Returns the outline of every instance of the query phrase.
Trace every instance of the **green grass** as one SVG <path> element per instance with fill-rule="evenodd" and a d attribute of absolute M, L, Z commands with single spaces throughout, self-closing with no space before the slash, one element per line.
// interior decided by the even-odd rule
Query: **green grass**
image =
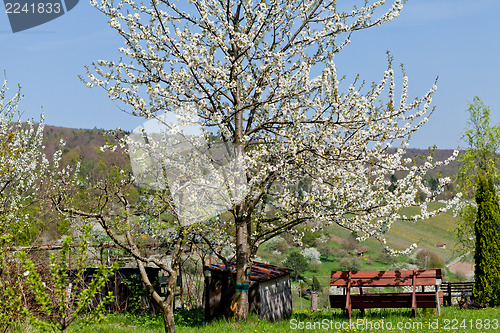
<path fill-rule="evenodd" d="M 193 321 L 175 324 L 177 331 L 191 333 L 200 332 L 213 333 L 236 332 L 240 333 L 273 332 L 387 332 L 494 332 L 500 331 L 500 308 L 489 308 L 481 310 L 461 310 L 455 306 L 441 308 L 441 316 L 437 315 L 435 309 L 418 309 L 417 318 L 411 318 L 409 309 L 395 310 L 390 309 L 374 310 L 367 310 L 363 317 L 358 310 L 353 310 L 353 315 L 350 321 L 346 318 L 344 313 L 339 310 L 327 310 L 312 312 L 305 310 L 296 309 L 290 319 L 272 323 L 261 319 L 255 315 L 251 315 L 246 322 L 236 322 L 228 320 L 221 320 L 206 324 L 200 321 Z M 105 333 L 122 332 L 163 332 L 163 324 L 161 318 L 148 316 L 134 317 L 127 315 L 114 314 L 106 316 L 102 322 L 77 331 L 92 333 L 101 332 Z"/>
<path fill-rule="evenodd" d="M 404 221 L 398 221 L 393 224 L 387 235 L 387 245 L 397 250 L 401 250 L 405 249 L 413 243 L 417 243 L 419 248 L 426 248 L 435 252 L 447 262 L 455 258 L 456 245 L 455 230 L 457 226 L 457 219 L 450 214 L 446 213 L 442 213 L 435 217 L 427 220 L 414 222 Z M 361 243 L 368 248 L 368 253 L 372 255 L 380 253 L 382 246 L 377 240 L 370 239 Z M 349 236 L 350 232 L 338 226 L 331 226 L 326 229 L 330 233 L 345 238 Z M 405 214 L 410 215 L 416 212 L 416 208 L 412 207 L 403 210 Z M 442 244 L 446 244 L 446 249 L 436 247 L 436 244 Z"/>
<path fill-rule="evenodd" d="M 439 254 L 445 261 L 449 261 L 452 257 L 456 242 L 454 232 L 456 228 L 456 218 L 449 214 L 443 213 L 429 220 L 413 222 L 397 222 L 393 224 L 388 236 L 388 244 L 392 247 L 403 248 L 413 243 L 418 243 L 419 247 L 427 248 Z M 443 242 L 447 245 L 446 249 L 437 248 L 435 244 L 442 244 Z"/>

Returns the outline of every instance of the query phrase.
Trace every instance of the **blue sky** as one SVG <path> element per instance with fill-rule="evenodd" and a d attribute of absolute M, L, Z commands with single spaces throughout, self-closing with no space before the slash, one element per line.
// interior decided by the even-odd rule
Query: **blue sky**
<path fill-rule="evenodd" d="M 411 147 L 424 148 L 435 145 L 439 148 L 456 148 L 467 119 L 465 111 L 468 102 L 476 95 L 491 107 L 493 122 L 500 122 L 500 57 L 500 19 L 500 0 L 409 0 L 400 16 L 386 25 L 353 34 L 351 44 L 336 58 L 339 72 L 352 79 L 357 74 L 367 82 L 378 81 L 386 68 L 386 51 L 390 50 L 396 64 L 403 63 L 409 77 L 410 98 L 423 95 L 434 83 L 435 78 L 439 75 L 438 88 L 433 100 L 436 110 L 424 128 L 414 135 L 411 142 Z M 143 119 L 132 117 L 120 111 L 117 104 L 109 100 L 105 92 L 98 88 L 88 89 L 77 77 L 85 74 L 84 66 L 99 59 L 118 59 L 117 49 L 123 42 L 108 25 L 105 16 L 89 5 L 87 0 L 82 0 L 75 8 L 61 17 L 38 27 L 14 34 L 11 30 L 5 11 L 0 12 L 0 70 L 5 70 L 12 91 L 19 83 L 25 96 L 21 105 L 25 118 L 39 119 L 40 113 L 44 112 L 47 124 L 67 127 L 112 129 L 118 127 L 130 130 L 143 123 Z"/>

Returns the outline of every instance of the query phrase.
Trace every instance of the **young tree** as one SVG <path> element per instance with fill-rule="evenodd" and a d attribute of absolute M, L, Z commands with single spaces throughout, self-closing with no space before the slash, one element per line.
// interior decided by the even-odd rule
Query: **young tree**
<path fill-rule="evenodd" d="M 36 127 L 32 121 L 21 122 L 18 107 L 22 97 L 20 89 L 9 99 L 7 95 L 8 86 L 5 79 L 0 90 L 0 233 L 4 235 L 9 234 L 12 242 L 17 243 L 23 234 L 30 229 L 30 220 L 26 210 L 39 200 L 38 194 L 44 186 L 41 176 L 49 171 L 49 162 L 46 156 L 42 151 L 43 147 L 43 121 Z M 61 156 L 55 153 L 53 162 L 57 164 Z"/>
<path fill-rule="evenodd" d="M 428 170 L 448 162 L 434 162 L 430 156 L 423 165 L 416 166 L 404 156 L 411 135 L 427 122 L 435 84 L 423 97 L 408 101 L 407 77 L 404 73 L 400 99 L 396 98 L 395 75 L 391 60 L 380 82 L 367 88 L 357 80 L 346 88 L 336 74 L 335 55 L 350 43 L 352 33 L 386 23 L 400 14 L 404 1 L 396 0 L 387 5 L 383 0 L 372 3 L 365 1 L 344 13 L 334 1 L 297 1 L 207 0 L 180 2 L 157 0 L 146 6 L 130 0 L 116 2 L 92 0 L 92 4 L 108 18 L 111 27 L 124 38 L 126 45 L 118 50 L 131 61 L 100 60 L 87 70 L 89 87 L 100 86 L 106 90 L 110 98 L 128 104 L 133 115 L 160 119 L 162 113 L 198 120 L 203 126 L 206 140 L 213 134 L 226 143 L 235 159 L 245 163 L 246 191 L 229 209 L 232 216 L 229 222 L 221 218 L 220 230 L 233 231 L 231 243 L 236 253 L 237 270 L 236 283 L 247 284 L 252 257 L 263 242 L 306 221 L 312 221 L 318 227 L 325 223 L 335 223 L 356 232 L 361 239 L 373 237 L 383 240 L 393 221 L 406 217 L 399 214 L 401 207 L 418 205 L 423 209 L 415 219 L 437 214 L 442 210 L 428 212 L 427 205 L 450 179 L 441 179 L 438 191 L 431 191 L 422 180 Z M 248 296 L 246 291 L 240 290 L 235 293 L 236 319 L 244 319 L 248 311 Z M 390 176 L 400 170 L 406 173 L 389 192 Z M 179 133 L 179 127 L 171 127 L 171 133 Z M 418 201 L 419 191 L 425 200 Z M 392 145 L 401 147 L 394 151 Z"/>
<path fill-rule="evenodd" d="M 109 238 L 120 248 L 130 255 L 138 266 L 142 281 L 151 297 L 159 306 L 163 315 L 165 332 L 175 332 L 174 313 L 174 300 L 177 278 L 183 254 L 192 234 L 199 234 L 198 224 L 194 224 L 185 226 L 179 223 L 172 208 L 173 204 L 168 189 L 151 189 L 137 188 L 134 183 L 134 178 L 131 173 L 116 166 L 112 166 L 105 177 L 88 177 L 83 181 L 79 179 L 78 173 L 63 173 L 55 186 L 51 200 L 57 210 L 65 216 L 83 218 L 88 223 L 98 224 Z M 146 265 L 154 265 L 169 275 L 165 296 L 161 295 L 154 287 L 154 282 L 149 279 L 146 270 Z M 140 245 L 154 244 L 156 251 L 145 251 Z"/>
<path fill-rule="evenodd" d="M 312 282 L 311 289 L 316 292 L 321 292 L 322 290 L 321 284 L 320 283 L 316 276 L 313 276 Z"/>
<path fill-rule="evenodd" d="M 457 178 L 460 191 L 466 194 L 465 200 L 472 198 L 478 186 L 478 176 L 481 174 L 490 179 L 497 185 L 499 178 L 498 167 L 500 161 L 498 153 L 500 146 L 500 124 L 492 125 L 490 117 L 491 112 L 490 108 L 483 103 L 480 98 L 476 96 L 466 110 L 469 114 L 466 130 L 461 138 L 467 143 L 467 149 L 463 151 L 459 159 L 460 166 Z M 475 200 L 465 201 L 460 213 L 460 220 L 458 228 L 456 230 L 456 235 L 463 252 L 473 252 L 476 246 L 475 237 L 475 223 L 478 212 Z"/>
<path fill-rule="evenodd" d="M 284 262 L 284 266 L 289 267 L 287 268 L 293 269 L 295 276 L 295 280 L 297 280 L 299 275 L 304 272 L 306 271 L 309 266 L 309 262 L 306 258 L 301 252 L 297 251 L 292 251 L 294 252 L 289 253 L 286 258 Z"/>
<path fill-rule="evenodd" d="M 25 284 L 20 284 L 18 292 L 24 296 L 33 300 L 29 306 L 23 308 L 21 312 L 25 319 L 44 332 L 66 332 L 69 327 L 73 325 L 75 321 L 85 315 L 84 319 L 79 322 L 80 327 L 99 321 L 105 312 L 105 306 L 110 303 L 113 298 L 112 293 L 98 297 L 102 289 L 109 280 L 113 271 L 118 267 L 105 267 L 101 265 L 98 270 L 94 272 L 92 280 L 88 281 L 85 271 L 89 266 L 89 239 L 91 235 L 91 225 L 87 225 L 83 228 L 78 250 L 73 254 L 73 258 L 76 262 L 74 274 L 69 274 L 70 265 L 69 256 L 72 237 L 67 236 L 62 239 L 62 247 L 58 254 L 50 254 L 50 272 L 49 277 L 42 277 L 46 267 L 40 270 L 24 251 L 18 251 L 16 255 L 24 270 L 22 279 Z"/>
<path fill-rule="evenodd" d="M 500 147 L 500 124 L 492 125 L 490 117 L 491 113 L 490 109 L 477 95 L 468 106 L 467 110 L 469 117 L 465 131 L 462 138 L 466 143 L 468 148 L 462 153 L 459 159 L 461 166 L 459 170 L 458 177 L 461 192 L 474 196 L 480 173 L 487 177 L 491 177 L 494 181 L 498 181 L 498 166 L 500 162 L 500 158 L 497 153 Z"/>
<path fill-rule="evenodd" d="M 499 199 L 494 187 L 491 177 L 487 178 L 480 174 L 478 180 L 476 196 L 477 212 L 477 216 L 475 224 L 476 243 L 475 254 L 475 282 L 473 290 L 474 298 L 476 302 L 492 306 L 496 306 L 500 305 L 500 214 Z"/>
<path fill-rule="evenodd" d="M 317 246 L 317 250 L 320 252 L 321 256 L 323 256 L 325 260 L 328 260 L 329 257 L 334 255 L 335 254 L 335 250 L 332 246 L 327 243 L 329 242 L 322 242 Z"/>
<path fill-rule="evenodd" d="M 19 261 L 13 254 L 13 247 L 19 245 L 31 245 L 34 239 L 33 213 L 34 207 L 40 207 L 41 193 L 46 188 L 48 176 L 50 172 L 50 164 L 46 155 L 43 151 L 43 119 L 37 126 L 30 120 L 23 123 L 19 109 L 19 104 L 22 98 L 20 87 L 12 97 L 8 96 L 9 87 L 5 78 L 0 88 L 0 235 L 0 300 L 2 311 L 0 318 L 0 328 L 5 331 L 20 318 L 24 319 L 23 314 L 26 309 L 26 299 L 19 291 L 21 277 Z M 61 157 L 60 150 L 52 156 L 52 165 L 58 165 Z"/>

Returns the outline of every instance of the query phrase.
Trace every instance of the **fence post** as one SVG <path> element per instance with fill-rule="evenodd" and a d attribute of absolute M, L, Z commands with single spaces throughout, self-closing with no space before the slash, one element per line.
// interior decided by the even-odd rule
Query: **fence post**
<path fill-rule="evenodd" d="M 316 292 L 312 292 L 311 295 L 311 311 L 318 311 L 318 300 L 319 296 Z"/>

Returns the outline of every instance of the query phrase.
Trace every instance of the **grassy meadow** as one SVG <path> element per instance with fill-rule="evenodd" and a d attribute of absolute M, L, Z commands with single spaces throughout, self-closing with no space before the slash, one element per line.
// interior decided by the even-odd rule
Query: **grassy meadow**
<path fill-rule="evenodd" d="M 435 309 L 419 309 L 416 318 L 411 318 L 409 309 L 395 310 L 367 310 L 363 317 L 356 309 L 349 321 L 341 310 L 326 310 L 314 312 L 306 310 L 295 310 L 291 318 L 278 322 L 270 322 L 260 319 L 255 315 L 251 315 L 246 322 L 234 322 L 226 320 L 221 320 L 210 323 L 204 323 L 202 312 L 176 314 L 176 328 L 177 332 L 196 333 L 218 333 L 231 332 L 246 333 L 323 332 L 435 332 L 500 332 L 500 308 L 490 308 L 479 310 L 461 310 L 455 306 L 441 308 L 441 315 L 438 316 Z M 85 327 L 78 327 L 78 323 L 68 332 L 98 333 L 126 333 L 139 332 L 143 333 L 164 332 L 162 318 L 150 316 L 137 316 L 118 314 L 113 314 L 105 317 L 100 323 Z"/>

